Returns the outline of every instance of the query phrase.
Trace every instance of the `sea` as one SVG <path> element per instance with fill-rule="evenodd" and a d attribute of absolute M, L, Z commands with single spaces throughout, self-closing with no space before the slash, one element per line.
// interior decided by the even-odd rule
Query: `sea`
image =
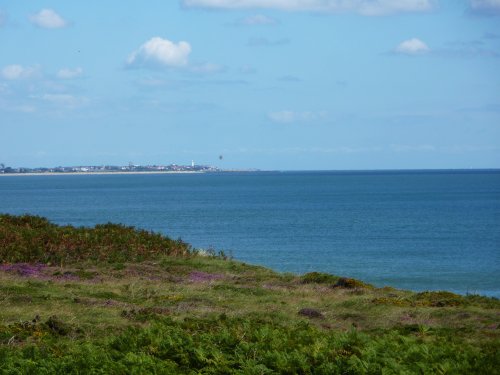
<path fill-rule="evenodd" d="M 432 290 L 446 290 L 462 294 L 479 294 L 500 298 L 500 170 L 416 170 L 410 171 L 305 171 L 283 172 L 236 172 L 185 174 L 137 174 L 0 176 L 0 213 L 42 215 L 56 223 L 80 226 L 93 226 L 99 223 L 114 222 L 162 233 L 173 238 L 181 238 L 196 248 L 220 250 L 240 261 L 268 267 L 278 271 L 300 274 L 316 271 L 357 278 L 378 286 L 389 286 L 417 291 Z"/>

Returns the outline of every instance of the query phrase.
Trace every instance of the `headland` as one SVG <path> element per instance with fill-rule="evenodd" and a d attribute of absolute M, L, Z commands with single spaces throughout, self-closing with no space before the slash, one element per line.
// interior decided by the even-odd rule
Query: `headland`
<path fill-rule="evenodd" d="M 473 295 L 462 296 L 443 291 L 418 293 L 386 287 L 378 288 L 355 279 L 316 272 L 299 275 L 278 273 L 268 269 L 239 262 L 213 250 L 195 249 L 181 240 L 173 240 L 162 235 L 117 224 L 98 225 L 93 228 L 58 226 L 41 217 L 0 215 L 0 367 L 4 373 L 142 373 L 293 374 L 441 373 L 498 374 L 500 341 L 499 321 L 500 303 L 497 299 Z"/>

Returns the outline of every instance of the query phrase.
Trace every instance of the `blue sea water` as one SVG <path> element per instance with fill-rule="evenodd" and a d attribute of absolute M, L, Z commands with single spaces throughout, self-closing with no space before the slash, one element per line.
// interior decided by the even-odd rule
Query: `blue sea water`
<path fill-rule="evenodd" d="M 277 172 L 135 175 L 6 176 L 0 177 L 0 212 L 16 214 L 27 213 L 42 215 L 57 223 L 90 226 L 106 222 L 118 222 L 164 233 L 175 238 L 179 237 L 199 248 L 211 247 L 230 253 L 237 259 L 250 263 L 264 265 L 280 271 L 299 273 L 319 271 L 358 278 L 379 286 L 387 285 L 414 290 L 448 290 L 460 293 L 476 293 L 500 297 L 500 171 L 379 171 L 373 172 Z"/>

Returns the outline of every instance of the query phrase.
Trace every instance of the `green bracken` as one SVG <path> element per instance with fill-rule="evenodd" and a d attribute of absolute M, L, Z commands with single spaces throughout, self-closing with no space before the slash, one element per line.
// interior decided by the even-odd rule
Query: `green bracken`
<path fill-rule="evenodd" d="M 314 272 L 300 276 L 276 273 L 266 268 L 244 264 L 214 253 L 199 252 L 179 240 L 173 240 L 158 234 L 113 224 L 82 228 L 55 225 L 41 217 L 0 215 L 0 374 L 99 374 L 478 374 L 498 374 L 500 367 L 499 300 L 474 295 L 462 296 L 443 291 L 417 293 L 389 288 L 378 288 L 354 279 Z"/>

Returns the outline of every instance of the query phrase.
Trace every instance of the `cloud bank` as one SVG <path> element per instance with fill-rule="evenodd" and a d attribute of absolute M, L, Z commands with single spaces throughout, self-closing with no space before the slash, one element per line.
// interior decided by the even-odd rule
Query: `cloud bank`
<path fill-rule="evenodd" d="M 191 47 L 189 43 L 182 41 L 176 43 L 160 37 L 153 37 L 142 45 L 135 51 L 130 54 L 127 60 L 127 65 L 134 67 L 143 66 L 177 67 L 187 66 L 189 55 L 191 52 Z"/>
<path fill-rule="evenodd" d="M 194 7 L 218 9 L 244 9 L 249 8 L 272 9 L 288 11 L 304 11 L 333 13 L 346 12 L 352 12 L 369 16 L 374 16 L 406 12 L 424 12 L 433 9 L 433 0 L 352 0 L 348 1 L 344 0 L 182 0 L 182 6 L 195 8 Z"/>
<path fill-rule="evenodd" d="M 42 28 L 51 29 L 63 28 L 67 26 L 68 22 L 52 9 L 43 9 L 37 13 L 30 16 L 30 21 L 35 25 Z"/>

